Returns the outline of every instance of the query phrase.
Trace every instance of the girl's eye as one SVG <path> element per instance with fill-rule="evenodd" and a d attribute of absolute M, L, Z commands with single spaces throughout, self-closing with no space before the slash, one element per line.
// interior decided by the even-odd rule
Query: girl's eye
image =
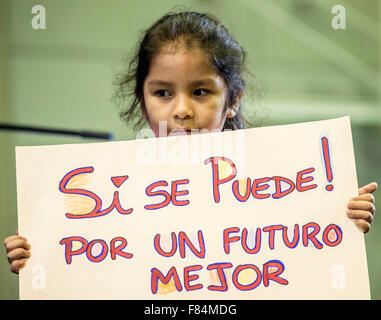
<path fill-rule="evenodd" d="M 204 96 L 208 94 L 209 93 L 211 92 L 209 90 L 200 88 L 201 89 L 198 89 L 194 90 L 193 94 L 196 96 Z"/>
<path fill-rule="evenodd" d="M 166 97 L 170 96 L 170 93 L 166 90 L 157 90 L 155 93 L 156 96 L 162 97 Z"/>

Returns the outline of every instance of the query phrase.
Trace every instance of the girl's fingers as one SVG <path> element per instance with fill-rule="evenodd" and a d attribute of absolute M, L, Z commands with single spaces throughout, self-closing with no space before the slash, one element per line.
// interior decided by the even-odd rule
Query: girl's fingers
<path fill-rule="evenodd" d="M 354 221 L 354 222 L 359 229 L 364 233 L 370 232 L 369 231 L 371 227 L 370 223 L 369 223 L 366 221 L 362 219 L 357 219 L 355 220 Z"/>
<path fill-rule="evenodd" d="M 10 236 L 4 239 L 4 244 L 6 245 L 8 242 L 19 239 L 24 239 L 22 240 L 26 241 L 26 238 L 18 235 L 14 235 Z"/>
<path fill-rule="evenodd" d="M 16 235 L 11 235 L 13 236 L 10 236 L 4 239 L 4 242 L 5 246 L 8 242 L 18 239 L 20 239 L 20 236 Z"/>
<path fill-rule="evenodd" d="M 19 266 L 20 262 L 17 260 L 15 261 L 14 261 L 10 264 L 10 268 L 11 272 L 15 273 L 16 274 L 20 273 L 19 272 Z"/>
<path fill-rule="evenodd" d="M 359 195 L 361 195 L 367 193 L 372 193 L 376 190 L 378 186 L 376 182 L 373 182 L 363 187 L 359 188 Z"/>
<path fill-rule="evenodd" d="M 365 233 L 369 232 L 374 216 L 376 208 L 375 207 L 375 201 L 374 197 L 371 193 L 377 189 L 377 183 L 372 183 L 359 189 L 359 196 L 352 198 L 348 205 L 348 209 L 347 213 L 348 217 L 353 218 L 356 225 Z"/>
<path fill-rule="evenodd" d="M 360 200 L 353 201 L 351 200 L 348 204 L 348 209 L 359 210 L 369 211 L 373 216 L 375 212 L 375 208 L 374 204 L 368 201 Z"/>
<path fill-rule="evenodd" d="M 10 268 L 11 272 L 16 273 L 14 274 L 19 274 L 19 270 L 24 267 L 27 259 L 22 259 L 20 260 L 16 260 L 11 263 Z"/>
<path fill-rule="evenodd" d="M 30 249 L 30 245 L 23 239 L 16 239 L 11 241 L 10 241 L 5 244 L 5 246 L 7 253 L 8 253 L 13 250 L 18 248 L 22 248 L 28 250 Z"/>
<path fill-rule="evenodd" d="M 369 211 L 357 210 L 353 210 L 349 209 L 347 212 L 347 216 L 350 218 L 357 219 L 362 219 L 369 223 L 369 224 L 372 223 L 373 217 L 373 216 Z"/>
<path fill-rule="evenodd" d="M 7 255 L 9 263 L 13 263 L 15 261 L 13 260 L 18 260 L 24 258 L 29 258 L 31 254 L 30 255 L 30 251 L 28 251 L 22 248 L 18 248 L 9 252 Z"/>
<path fill-rule="evenodd" d="M 374 194 L 369 193 L 365 193 L 365 194 L 360 195 L 352 198 L 351 201 L 356 201 L 361 200 L 370 202 L 374 204 L 375 204 L 375 199 L 373 195 Z"/>

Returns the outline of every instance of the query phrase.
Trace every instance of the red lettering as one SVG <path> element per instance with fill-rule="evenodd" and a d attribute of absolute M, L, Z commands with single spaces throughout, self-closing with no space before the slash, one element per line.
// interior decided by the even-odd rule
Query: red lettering
<path fill-rule="evenodd" d="M 189 272 L 193 271 L 197 271 L 202 269 L 202 266 L 200 265 L 196 265 L 192 266 L 189 266 L 184 268 L 184 286 L 187 291 L 195 290 L 204 288 L 202 284 L 190 285 L 189 282 L 192 281 L 196 280 L 200 277 L 197 275 L 189 275 Z"/>
<path fill-rule="evenodd" d="M 285 268 L 282 262 L 278 260 L 271 260 L 263 264 L 263 268 L 261 271 L 255 264 L 250 264 L 238 265 L 234 270 L 232 274 L 232 282 L 237 289 L 243 291 L 247 291 L 252 290 L 259 286 L 263 278 L 263 283 L 265 287 L 269 287 L 270 280 L 282 285 L 288 285 L 289 281 L 279 276 L 284 272 Z M 157 294 L 159 280 L 164 284 L 174 283 L 178 291 L 182 291 L 182 285 L 177 271 L 175 267 L 172 267 L 168 272 L 166 276 L 157 269 L 152 267 L 151 272 L 151 290 L 153 294 Z M 214 284 L 207 287 L 208 290 L 213 291 L 226 292 L 228 289 L 228 283 L 226 276 L 225 269 L 231 268 L 233 267 L 232 263 L 224 262 L 209 264 L 206 269 L 208 271 L 217 273 L 218 280 L 212 280 L 213 283 L 220 283 L 217 285 Z M 202 283 L 192 284 L 190 282 L 198 280 L 200 275 L 191 273 L 204 269 L 202 265 L 193 265 L 184 267 L 183 273 L 184 279 L 184 288 L 188 291 L 192 291 L 204 288 Z M 242 271 L 246 271 L 253 274 L 248 277 L 251 280 L 242 280 L 243 277 L 239 277 Z M 216 277 L 210 275 L 212 279 Z"/>
<path fill-rule="evenodd" d="M 269 284 L 269 280 L 271 280 L 283 285 L 287 285 L 288 281 L 287 280 L 280 277 L 278 276 L 283 273 L 284 269 L 285 269 L 283 264 L 280 261 L 276 260 L 272 260 L 267 262 L 263 265 L 263 283 L 266 288 Z M 277 270 L 270 272 L 269 270 L 275 269 L 274 268 Z"/>
<path fill-rule="evenodd" d="M 212 163 L 213 185 L 213 190 L 214 200 L 217 204 L 220 200 L 220 198 L 219 185 L 227 182 L 231 180 L 236 176 L 237 170 L 234 163 L 230 160 L 228 158 L 220 157 L 212 157 L 204 161 L 204 164 L 208 164 L 210 162 Z M 228 163 L 232 170 L 232 173 L 228 176 L 224 178 L 220 179 L 219 174 L 219 170 L 218 165 L 219 161 L 222 161 Z"/>
<path fill-rule="evenodd" d="M 189 200 L 177 200 L 176 196 L 186 195 L 189 193 L 188 190 L 185 190 L 177 191 L 177 186 L 181 184 L 188 184 L 190 180 L 186 179 L 182 179 L 182 180 L 173 181 L 172 183 L 171 194 L 171 199 L 173 204 L 177 206 L 183 206 L 189 204 Z"/>
<path fill-rule="evenodd" d="M 254 180 L 252 188 L 252 195 L 257 199 L 264 199 L 270 197 L 270 194 L 258 194 L 257 191 L 259 191 L 266 190 L 268 187 L 269 189 L 269 184 L 265 184 L 261 185 L 259 184 L 264 183 L 270 180 L 269 176 L 265 178 L 257 179 Z"/>
<path fill-rule="evenodd" d="M 121 237 L 117 237 L 113 239 L 112 239 L 110 243 L 110 251 L 111 259 L 115 260 L 116 259 L 116 255 L 122 256 L 123 257 L 129 259 L 133 257 L 133 254 L 122 251 L 127 245 L 127 241 L 125 238 Z M 120 242 L 119 241 L 123 242 L 117 246 L 115 246 L 116 242 Z"/>
<path fill-rule="evenodd" d="M 308 244 L 308 240 L 311 240 L 315 246 L 316 248 L 320 249 L 323 247 L 322 245 L 315 237 L 319 232 L 320 231 L 320 227 L 317 223 L 311 222 L 304 225 L 303 226 L 303 245 L 306 247 Z M 308 228 L 312 228 L 311 227 L 315 229 L 310 233 L 308 233 Z"/>
<path fill-rule="evenodd" d="M 156 234 L 154 238 L 154 247 L 159 254 L 165 257 L 170 257 L 174 255 L 177 249 L 177 242 L 176 235 L 173 231 L 171 234 L 172 244 L 172 248 L 170 252 L 164 252 L 161 247 L 160 244 L 160 234 Z"/>
<path fill-rule="evenodd" d="M 229 243 L 232 242 L 239 241 L 240 239 L 240 237 L 238 236 L 234 236 L 230 238 L 229 235 L 232 232 L 239 232 L 240 229 L 237 227 L 232 227 L 230 228 L 224 229 L 223 233 L 224 249 L 225 253 L 228 254 L 230 253 L 230 247 Z"/>
<path fill-rule="evenodd" d="M 81 237 L 73 236 L 74 237 L 70 237 L 62 239 L 59 243 L 61 245 L 65 244 L 65 256 L 66 262 L 67 264 L 71 264 L 72 258 L 72 256 L 81 254 L 85 252 L 87 248 L 87 240 Z M 71 244 L 75 241 L 81 242 L 82 246 L 79 249 L 72 251 L 73 244 Z"/>
<path fill-rule="evenodd" d="M 245 195 L 243 197 L 239 192 L 239 183 L 241 183 L 237 180 L 236 179 L 233 183 L 232 189 L 233 187 L 233 193 L 238 200 L 242 202 L 246 202 L 250 195 L 251 182 L 251 178 L 247 178 L 246 189 Z"/>
<path fill-rule="evenodd" d="M 100 239 L 96 239 L 89 242 L 85 239 L 81 237 L 75 236 L 64 238 L 58 243 L 65 246 L 65 258 L 67 264 L 71 264 L 72 260 L 72 256 L 81 254 L 85 252 L 88 259 L 92 262 L 100 262 L 104 260 L 107 255 L 108 251 L 108 245 L 104 240 Z M 126 239 L 122 237 L 117 237 L 112 239 L 110 243 L 110 251 L 111 259 L 115 260 L 117 255 L 121 256 L 125 258 L 131 258 L 134 256 L 132 254 L 121 251 L 126 247 L 127 243 Z M 102 248 L 101 253 L 97 256 L 92 255 L 92 249 L 95 244 L 100 244 Z M 79 249 L 73 250 L 73 242 L 79 241 L 82 245 Z M 120 242 L 119 241 L 123 242 L 117 246 L 115 246 L 116 242 Z"/>
<path fill-rule="evenodd" d="M 208 290 L 215 291 L 226 291 L 227 289 L 227 284 L 225 274 L 223 270 L 223 269 L 227 268 L 231 268 L 233 265 L 230 263 L 216 263 L 214 264 L 208 265 L 207 270 L 212 270 L 216 269 L 217 270 L 217 274 L 219 278 L 221 285 L 221 286 L 208 285 Z"/>
<path fill-rule="evenodd" d="M 260 283 L 262 277 L 261 272 L 258 268 L 258 267 L 252 264 L 247 264 L 245 265 L 240 265 L 234 270 L 232 278 L 233 283 L 237 289 L 244 291 L 252 290 L 256 288 Z M 256 273 L 256 280 L 250 284 L 248 285 L 244 285 L 240 284 L 238 280 L 238 276 L 241 271 L 246 269 L 251 269 L 255 271 Z"/>
<path fill-rule="evenodd" d="M 329 224 L 325 229 L 323 233 L 323 238 L 322 236 L 323 241 L 326 245 L 331 247 L 336 246 L 341 243 L 343 235 L 342 231 L 340 227 L 334 224 Z M 331 232 L 335 232 L 336 234 L 336 239 L 335 241 L 331 241 L 329 235 Z"/>
<path fill-rule="evenodd" d="M 311 181 L 315 179 L 311 176 L 310 176 L 303 178 L 303 175 L 311 173 L 315 171 L 316 170 L 312 167 L 301 171 L 297 173 L 296 183 L 296 187 L 299 192 L 301 192 L 316 188 L 317 186 L 318 185 L 314 184 L 306 186 L 303 187 L 302 184 L 305 183 L 306 183 Z"/>
<path fill-rule="evenodd" d="M 91 173 L 94 171 L 94 167 L 77 168 L 66 174 L 60 182 L 59 186 L 59 190 L 63 193 L 68 194 L 73 194 L 85 196 L 89 197 L 95 201 L 95 206 L 91 212 L 83 214 L 77 214 L 65 213 L 66 217 L 71 219 L 90 218 L 102 216 L 107 214 L 116 208 L 119 213 L 124 214 L 129 214 L 134 210 L 131 208 L 126 210 L 122 208 L 119 199 L 119 192 L 117 191 L 114 192 L 113 201 L 109 207 L 103 210 L 101 210 L 102 201 L 97 195 L 87 190 L 81 189 L 68 189 L 67 185 L 72 178 L 80 174 Z M 122 179 L 114 181 L 114 179 L 119 177 L 112 177 L 112 181 L 116 187 L 120 187 L 120 184 L 124 182 L 129 176 L 123 176 L 124 180 L 120 177 Z"/>
<path fill-rule="evenodd" d="M 69 189 L 66 187 L 70 180 L 74 177 L 81 174 L 90 173 L 94 171 L 94 167 L 85 167 L 83 168 L 79 168 L 71 171 L 65 175 L 59 184 L 59 189 L 62 193 L 69 194 L 73 194 L 85 196 L 89 197 L 95 201 L 95 205 L 94 209 L 90 212 L 85 214 L 75 214 L 67 213 L 65 214 L 67 218 L 90 218 L 100 216 L 108 214 L 100 211 L 102 203 L 100 198 L 95 194 L 87 190 L 81 189 L 74 189 L 76 188 Z"/>
<path fill-rule="evenodd" d="M 283 177 L 275 176 L 271 178 L 271 179 L 275 181 L 275 184 L 276 192 L 271 196 L 275 199 L 281 198 L 281 197 L 285 196 L 290 193 L 295 189 L 295 186 L 293 182 L 289 179 Z M 281 182 L 286 183 L 290 186 L 289 189 L 288 189 L 284 191 L 281 190 Z"/>
<path fill-rule="evenodd" d="M 255 247 L 252 249 L 250 249 L 247 245 L 247 233 L 248 233 L 246 228 L 244 228 L 242 232 L 242 236 L 241 241 L 244 251 L 250 254 L 255 254 L 260 251 L 261 245 L 261 229 L 259 228 L 257 228 L 256 233 Z"/>
<path fill-rule="evenodd" d="M 159 270 L 155 268 L 151 269 L 151 290 L 153 294 L 157 294 L 158 284 L 159 279 L 162 283 L 167 284 L 170 282 L 171 278 L 173 278 L 175 285 L 175 286 L 178 291 L 182 291 L 182 286 L 177 272 L 175 267 L 172 267 L 168 272 L 166 276 L 163 275 Z"/>
<path fill-rule="evenodd" d="M 289 242 L 287 234 L 288 229 L 287 226 L 284 226 L 282 234 L 284 244 L 288 247 L 291 248 L 295 248 L 299 241 L 299 225 L 297 224 L 295 224 L 294 229 L 294 234 L 293 241 L 291 242 Z"/>
<path fill-rule="evenodd" d="M 119 200 L 119 192 L 115 190 L 113 198 L 113 202 L 112 203 L 108 209 L 104 210 L 105 213 L 104 214 L 108 213 L 114 208 L 116 208 L 117 211 L 122 214 L 128 214 L 132 213 L 133 209 L 131 208 L 126 210 L 122 208 L 122 207 Z"/>
<path fill-rule="evenodd" d="M 151 191 L 155 188 L 159 186 L 166 186 L 169 184 L 165 181 L 159 181 L 154 183 L 153 183 L 146 188 L 146 194 L 149 196 L 158 196 L 156 195 L 164 196 L 164 200 L 160 203 L 147 205 L 143 207 L 148 210 L 154 210 L 162 208 L 166 206 L 170 203 L 171 198 L 170 194 L 166 191 L 165 190 Z"/>
<path fill-rule="evenodd" d="M 277 230 L 281 230 L 283 229 L 283 225 L 274 225 L 272 226 L 268 226 L 263 228 L 264 233 L 265 232 L 269 232 L 269 247 L 270 249 L 274 249 L 274 245 L 275 231 Z"/>
<path fill-rule="evenodd" d="M 199 258 L 204 258 L 205 256 L 205 246 L 202 231 L 198 231 L 198 240 L 200 248 L 200 251 L 197 251 L 195 247 L 184 232 L 182 230 L 179 234 L 179 247 L 181 259 L 185 257 L 185 244 L 186 242 L 188 246 L 195 255 Z"/>
<path fill-rule="evenodd" d="M 86 252 L 87 257 L 90 261 L 95 262 L 99 262 L 103 260 L 107 255 L 108 251 L 108 247 L 105 241 L 104 240 L 96 239 L 97 240 L 92 240 L 88 245 Z M 101 253 L 97 256 L 93 256 L 91 251 L 93 246 L 98 243 L 101 244 L 102 248 L 102 249 Z"/>

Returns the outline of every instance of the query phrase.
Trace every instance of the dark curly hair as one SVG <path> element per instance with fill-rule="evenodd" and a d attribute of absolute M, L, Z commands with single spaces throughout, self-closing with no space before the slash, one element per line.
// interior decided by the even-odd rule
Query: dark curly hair
<path fill-rule="evenodd" d="M 148 74 L 151 62 L 164 46 L 170 44 L 179 44 L 186 45 L 188 49 L 196 46 L 204 51 L 214 70 L 223 78 L 227 88 L 225 109 L 236 104 L 239 96 L 243 94 L 245 87 L 245 81 L 243 76 L 247 71 L 245 66 L 246 52 L 233 38 L 227 29 L 220 23 L 218 19 L 210 14 L 187 11 L 183 11 L 176 13 L 168 13 L 161 18 L 146 30 L 134 56 L 129 62 L 127 71 L 118 75 L 116 79 L 117 90 L 114 98 L 125 108 L 120 113 L 121 118 L 129 122 L 135 122 L 133 127 L 136 131 L 144 125 L 145 121 L 140 112 L 146 112 L 143 91 L 144 81 Z M 232 118 L 227 118 L 222 129 L 234 130 L 244 128 L 244 122 L 248 123 L 242 115 L 242 108 L 240 104 L 236 115 Z M 127 109 L 125 101 L 129 101 Z M 129 100 L 133 97 L 132 102 Z"/>

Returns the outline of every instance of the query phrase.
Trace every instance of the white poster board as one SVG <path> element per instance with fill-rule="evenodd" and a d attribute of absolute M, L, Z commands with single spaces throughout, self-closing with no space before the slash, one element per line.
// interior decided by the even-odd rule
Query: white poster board
<path fill-rule="evenodd" d="M 31 245 L 31 257 L 20 273 L 20 299 L 370 299 L 370 294 L 364 235 L 346 215 L 347 203 L 358 191 L 349 116 L 333 120 L 205 134 L 100 143 L 26 147 L 16 147 L 18 214 L 19 232 Z"/>

